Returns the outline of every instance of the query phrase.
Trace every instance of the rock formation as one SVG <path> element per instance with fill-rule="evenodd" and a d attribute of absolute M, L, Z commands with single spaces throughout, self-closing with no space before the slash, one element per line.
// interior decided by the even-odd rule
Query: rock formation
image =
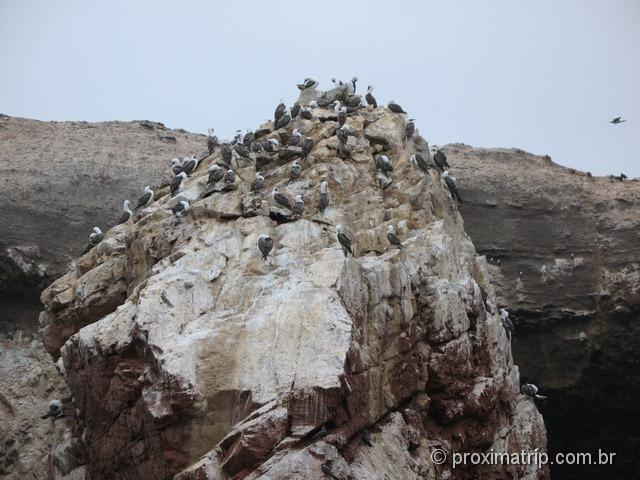
<path fill-rule="evenodd" d="M 140 172 L 144 171 L 144 178 L 150 185 L 160 185 L 169 175 L 168 163 L 172 157 L 190 155 L 205 149 L 205 137 L 180 130 L 169 130 L 159 123 L 146 121 L 130 122 L 44 122 L 0 115 L 0 153 L 2 205 L 0 212 L 0 309 L 4 313 L 0 319 L 0 333 L 20 327 L 23 331 L 35 332 L 37 312 L 41 307 L 38 299 L 40 291 L 53 280 L 66 272 L 72 260 L 80 254 L 92 227 L 96 225 L 105 230 L 117 221 L 125 197 L 135 201 L 142 192 Z"/>
<path fill-rule="evenodd" d="M 399 478 L 546 478 L 548 470 L 531 465 L 453 467 L 432 461 L 434 450 L 516 452 L 546 448 L 546 436 L 541 417 L 532 401 L 519 393 L 519 373 L 512 361 L 510 343 L 497 315 L 485 311 L 480 286 L 496 302 L 485 259 L 477 254 L 437 169 L 424 175 L 408 162 L 415 150 L 426 156 L 427 145 L 417 134 L 406 142 L 404 118 L 383 108 L 359 110 L 347 119 L 351 131 L 345 148 L 334 135 L 337 123 L 330 110 L 316 109 L 312 120 L 297 119 L 275 133 L 269 123 L 255 133 L 258 139 L 277 138 L 283 145 L 294 127 L 316 141 L 297 181 L 289 182 L 290 160 L 300 155 L 300 147 L 290 147 L 275 155 L 253 154 L 253 163 L 234 156 L 235 189 L 207 187 L 207 166 L 222 161 L 219 151 L 204 159 L 172 200 L 166 187 L 157 192 L 156 200 L 131 221 L 110 229 L 101 243 L 77 260 L 72 269 L 43 292 L 42 334 L 48 351 L 62 363 L 81 423 L 87 478 L 272 479 L 324 479 L 323 464 L 339 479 Z M 275 185 L 292 200 L 295 194 L 303 194 L 306 212 L 295 216 L 274 203 L 268 194 Z M 374 159 L 381 152 L 393 162 L 390 185 L 382 190 Z M 342 224 L 353 242 L 355 257 L 345 257 L 335 239 L 335 225 Z M 262 261 L 256 241 L 263 232 L 275 240 L 268 261 Z M 315 209 L 322 179 L 328 180 L 330 203 L 323 214 Z M 404 248 L 391 248 L 386 236 L 386 225 L 393 224 Z M 262 192 L 250 192 L 257 165 L 267 181 Z M 169 208 L 184 199 L 192 204 L 184 217 L 175 217 Z M 371 432 L 372 447 L 360 439 L 364 428 Z"/>
<path fill-rule="evenodd" d="M 640 475 L 635 457 L 640 443 L 634 418 L 640 397 L 640 378 L 638 367 L 640 334 L 640 182 L 597 177 L 554 164 L 548 157 L 537 156 L 515 149 L 481 149 L 455 143 L 444 148 L 459 179 L 458 184 L 466 203 L 461 210 L 467 230 L 480 254 L 485 254 L 499 304 L 507 306 L 516 322 L 516 340 L 513 344 L 515 359 L 523 373 L 523 378 L 542 386 L 551 398 L 542 408 L 548 430 L 551 452 L 596 452 L 600 450 L 617 453 L 614 466 L 552 466 L 552 474 L 560 478 L 595 479 L 607 476 L 632 478 Z"/>

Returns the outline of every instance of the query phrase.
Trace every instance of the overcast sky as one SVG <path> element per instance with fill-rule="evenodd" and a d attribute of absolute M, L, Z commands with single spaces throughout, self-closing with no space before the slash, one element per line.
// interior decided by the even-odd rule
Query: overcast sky
<path fill-rule="evenodd" d="M 172 1 L 154 0 L 93 2 L 61 0 L 0 0 L 0 113 L 45 120 L 156 120 L 172 127 L 204 133 L 212 125 L 220 137 L 229 135 L 238 128 L 254 128 L 270 116 L 281 97 L 291 104 L 297 97 L 296 83 L 311 75 L 327 88 L 331 77 L 346 79 L 357 74 L 362 92 L 371 83 L 379 103 L 394 99 L 414 117 L 423 136 L 432 143 L 462 142 L 476 146 L 518 147 L 538 154 L 549 154 L 558 163 L 602 175 L 621 172 L 640 177 L 640 0 L 430 1 L 204 1 Z M 614 127 L 606 122 L 621 114 L 628 122 Z"/>

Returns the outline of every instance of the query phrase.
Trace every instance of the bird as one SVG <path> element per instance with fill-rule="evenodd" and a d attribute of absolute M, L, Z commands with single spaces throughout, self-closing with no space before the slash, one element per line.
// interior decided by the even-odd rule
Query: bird
<path fill-rule="evenodd" d="M 619 177 L 618 178 L 622 181 L 626 180 L 628 178 L 624 173 L 620 173 Z"/>
<path fill-rule="evenodd" d="M 371 434 L 368 429 L 365 428 L 362 432 L 361 437 L 362 441 L 368 446 L 373 448 L 373 441 L 371 435 Z"/>
<path fill-rule="evenodd" d="M 443 172 L 451 167 L 448 163 L 446 155 L 440 150 L 435 146 L 429 146 L 429 152 L 431 159 L 439 169 Z"/>
<path fill-rule="evenodd" d="M 347 117 L 347 111 L 346 107 L 342 106 L 338 111 L 338 115 L 337 117 L 339 125 L 342 126 L 346 123 Z"/>
<path fill-rule="evenodd" d="M 291 108 L 290 110 L 292 119 L 296 118 L 300 113 L 302 108 L 300 104 L 295 103 Z"/>
<path fill-rule="evenodd" d="M 318 204 L 318 210 L 323 213 L 329 204 L 328 186 L 328 182 L 326 180 L 322 180 L 320 187 L 320 192 Z"/>
<path fill-rule="evenodd" d="M 388 157 L 384 155 L 379 155 L 376 159 L 376 166 L 386 174 L 390 172 L 393 172 L 393 166 L 392 166 Z"/>
<path fill-rule="evenodd" d="M 335 474 L 334 476 L 331 466 L 328 462 L 324 462 L 326 463 L 322 463 L 320 467 L 322 472 L 327 476 L 332 479 L 335 480 L 340 480 Z"/>
<path fill-rule="evenodd" d="M 172 211 L 175 216 L 180 217 L 185 215 L 189 208 L 189 203 L 185 200 L 181 200 L 173 206 L 171 208 Z"/>
<path fill-rule="evenodd" d="M 94 228 L 93 226 L 92 232 L 89 236 L 89 241 L 94 245 L 96 245 L 104 239 L 104 235 L 103 233 L 99 227 L 95 226 Z"/>
<path fill-rule="evenodd" d="M 297 84 L 298 89 L 302 91 L 311 88 L 313 88 L 317 87 L 318 83 L 317 81 L 311 78 L 305 78 L 302 84 Z"/>
<path fill-rule="evenodd" d="M 58 399 L 50 400 L 47 413 L 41 416 L 40 419 L 45 419 L 50 417 L 55 418 L 53 419 L 62 417 L 64 412 L 63 407 L 62 401 Z"/>
<path fill-rule="evenodd" d="M 250 151 L 253 152 L 258 153 L 262 151 L 262 146 L 261 142 L 257 141 L 252 141 L 250 147 Z"/>
<path fill-rule="evenodd" d="M 254 181 L 251 187 L 252 191 L 256 191 L 261 190 L 264 186 L 265 182 L 265 178 L 262 176 L 261 172 L 256 172 Z"/>
<path fill-rule="evenodd" d="M 273 247 L 273 242 L 272 238 L 265 234 L 261 234 L 258 239 L 258 247 L 262 255 L 262 260 L 266 261 L 269 254 Z"/>
<path fill-rule="evenodd" d="M 299 216 L 303 214 L 304 212 L 304 204 L 303 197 L 301 194 L 297 194 L 299 195 L 296 195 L 291 209 L 292 213 Z"/>
<path fill-rule="evenodd" d="M 313 139 L 314 138 L 308 137 L 307 136 L 302 146 L 302 159 L 305 160 L 313 148 L 315 143 Z"/>
<path fill-rule="evenodd" d="M 234 151 L 241 157 L 247 159 L 251 162 L 251 157 L 250 152 L 246 145 L 243 145 L 245 144 L 239 142 L 234 145 Z"/>
<path fill-rule="evenodd" d="M 345 257 L 347 257 L 349 252 L 353 257 L 354 255 L 351 246 L 351 241 L 349 237 L 344 233 L 341 225 L 336 225 L 336 233 L 337 239 L 341 246 L 343 250 Z"/>
<path fill-rule="evenodd" d="M 125 200 L 123 206 L 123 212 L 121 216 L 118 221 L 118 224 L 122 224 L 127 222 L 132 216 L 132 212 L 129 207 L 130 202 L 128 201 L 130 200 Z M 187 175 L 183 173 L 181 174 Z"/>
<path fill-rule="evenodd" d="M 233 153 L 233 146 L 229 143 L 225 143 L 227 142 L 221 144 L 221 155 L 223 162 L 227 168 L 228 167 L 229 167 L 232 159 Z"/>
<path fill-rule="evenodd" d="M 285 195 L 281 194 L 278 187 L 273 187 L 272 192 L 272 197 L 275 202 L 279 205 L 291 210 L 291 204 L 289 200 Z"/>
<path fill-rule="evenodd" d="M 415 131 L 415 126 L 414 119 L 409 119 L 409 120 L 405 126 L 405 138 L 406 140 L 411 139 Z"/>
<path fill-rule="evenodd" d="M 377 102 L 375 98 L 372 94 L 373 88 L 373 86 L 368 86 L 366 96 L 365 94 L 365 99 L 368 105 L 375 107 L 373 108 L 377 108 Z"/>
<path fill-rule="evenodd" d="M 351 78 L 351 86 L 349 89 L 350 94 L 353 95 L 356 93 L 357 86 L 356 86 L 358 79 L 357 75 Z"/>
<path fill-rule="evenodd" d="M 402 114 L 406 114 L 406 113 L 401 106 L 394 101 L 390 99 L 387 106 L 390 111 L 394 113 Z"/>
<path fill-rule="evenodd" d="M 214 164 L 209 167 L 208 172 L 209 170 L 208 183 L 210 184 L 215 183 L 219 181 L 224 177 L 225 173 L 225 171 L 219 166 L 220 165 Z"/>
<path fill-rule="evenodd" d="M 146 206 L 153 201 L 154 196 L 154 192 L 153 191 L 149 186 L 145 186 L 144 188 L 144 192 L 145 192 L 138 200 L 136 207 L 134 211 L 137 211 Z"/>
<path fill-rule="evenodd" d="M 483 303 L 485 309 L 488 313 L 493 314 L 494 312 L 490 302 L 488 298 L 488 295 L 486 291 L 480 286 L 479 286 Z M 509 322 L 511 323 L 510 319 Z"/>
<path fill-rule="evenodd" d="M 175 176 L 172 180 L 170 184 L 170 191 L 171 197 L 175 197 L 177 194 L 180 188 L 182 181 L 187 178 L 187 173 L 183 171 L 179 174 Z"/>
<path fill-rule="evenodd" d="M 523 394 L 535 399 L 540 400 L 544 400 L 547 398 L 546 396 L 538 395 L 539 388 L 534 384 L 526 383 L 521 386 L 521 391 Z"/>
<path fill-rule="evenodd" d="M 457 186 L 455 181 L 449 174 L 447 170 L 445 170 L 442 175 L 445 181 L 447 187 L 451 194 L 454 198 L 459 204 L 463 204 L 463 201 L 458 191 Z"/>
<path fill-rule="evenodd" d="M 284 115 L 287 109 L 286 105 L 282 102 L 280 103 L 279 103 L 275 110 L 274 115 L 274 123 L 277 123 L 280 118 Z"/>
<path fill-rule="evenodd" d="M 218 140 L 217 136 L 214 135 L 214 129 L 209 127 L 208 131 L 207 144 L 207 149 L 209 154 L 211 154 L 214 152 L 215 148 L 218 144 Z"/>
<path fill-rule="evenodd" d="M 275 122 L 274 126 L 275 130 L 286 127 L 291 122 L 292 118 L 289 109 L 286 109 L 284 114 Z"/>
<path fill-rule="evenodd" d="M 183 171 L 183 170 L 180 159 L 178 158 L 173 158 L 171 161 L 171 170 L 174 175 L 177 175 Z"/>
<path fill-rule="evenodd" d="M 322 426 L 311 438 L 312 441 L 320 439 L 325 437 L 328 433 L 328 431 L 325 425 L 322 425 Z"/>
<path fill-rule="evenodd" d="M 394 234 L 394 228 L 392 224 L 388 224 L 386 235 L 389 242 L 393 245 L 401 249 L 404 247 L 398 237 Z"/>
<path fill-rule="evenodd" d="M 231 142 L 231 145 L 234 145 L 241 141 L 243 136 L 242 133 L 243 132 L 239 129 L 235 131 L 237 132 L 236 133 Z"/>
<path fill-rule="evenodd" d="M 234 171 L 232 169 L 228 169 L 226 173 L 224 178 L 224 182 L 226 185 L 230 185 L 234 183 L 236 179 L 236 175 Z"/>
<path fill-rule="evenodd" d="M 188 174 L 192 173 L 196 168 L 199 162 L 195 155 L 193 155 L 189 158 L 185 158 L 183 161 L 182 165 L 183 171 L 187 173 Z"/>
<path fill-rule="evenodd" d="M 421 170 L 426 174 L 428 173 L 430 167 L 424 159 L 419 153 L 411 154 L 410 161 L 413 163 Z"/>
<path fill-rule="evenodd" d="M 242 142 L 246 147 L 250 147 L 250 146 L 255 139 L 255 133 L 249 129 L 248 128 L 243 138 Z"/>
<path fill-rule="evenodd" d="M 507 310 L 503 308 L 499 308 L 499 313 L 503 327 L 504 327 L 507 333 L 508 338 L 511 339 L 514 332 L 514 325 L 510 318 L 509 319 L 509 314 Z"/>
<path fill-rule="evenodd" d="M 273 138 L 270 138 L 262 142 L 262 146 L 264 150 L 268 152 L 273 153 L 278 149 L 279 144 L 278 140 Z"/>
<path fill-rule="evenodd" d="M 336 130 L 336 135 L 339 141 L 344 145 L 346 145 L 348 141 L 348 131 L 342 126 Z"/>
<path fill-rule="evenodd" d="M 312 108 L 305 108 L 303 107 L 300 114 L 301 117 L 306 120 L 312 120 L 313 118 Z"/>
<path fill-rule="evenodd" d="M 626 121 L 620 117 L 614 117 L 609 123 L 616 125 L 622 123 Z"/>
<path fill-rule="evenodd" d="M 291 182 L 292 182 L 299 178 L 299 177 L 301 173 L 301 167 L 298 161 L 294 160 L 290 168 L 289 174 L 289 178 Z"/>
<path fill-rule="evenodd" d="M 319 105 L 317 101 L 315 100 L 313 100 L 309 102 L 307 106 L 311 109 L 319 108 Z"/>
<path fill-rule="evenodd" d="M 301 134 L 299 133 L 298 129 L 294 129 L 288 140 L 287 144 L 290 146 L 297 146 L 300 142 L 302 138 Z"/>
<path fill-rule="evenodd" d="M 390 186 L 393 182 L 393 180 L 387 175 L 383 172 L 378 171 L 377 175 L 376 175 L 379 181 L 380 185 L 383 190 Z"/>

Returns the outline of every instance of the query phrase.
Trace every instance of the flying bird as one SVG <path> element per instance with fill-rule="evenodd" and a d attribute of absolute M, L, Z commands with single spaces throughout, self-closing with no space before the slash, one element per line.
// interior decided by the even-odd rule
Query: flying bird
<path fill-rule="evenodd" d="M 297 194 L 299 195 L 296 195 L 291 209 L 292 213 L 293 213 L 298 216 L 302 215 L 304 212 L 304 204 L 303 197 L 301 194 Z"/>
<path fill-rule="evenodd" d="M 279 205 L 291 210 L 291 204 L 288 198 L 284 195 L 278 192 L 280 192 L 280 191 L 278 187 L 273 187 L 272 192 L 272 197 L 275 202 Z"/>
<path fill-rule="evenodd" d="M 273 242 L 272 238 L 265 234 L 261 234 L 258 239 L 258 247 L 262 255 L 262 260 L 266 261 L 269 254 L 273 247 Z"/>
<path fill-rule="evenodd" d="M 123 212 L 121 216 L 118 221 L 118 224 L 122 224 L 127 222 L 132 216 L 133 212 L 130 210 L 129 205 L 130 204 L 129 200 L 125 200 L 123 206 Z M 181 174 L 187 175 L 183 173 Z"/>
<path fill-rule="evenodd" d="M 187 178 L 187 173 L 183 171 L 179 174 L 175 176 L 172 180 L 170 184 L 170 191 L 171 197 L 175 197 L 177 194 L 180 188 L 182 181 Z"/>
<path fill-rule="evenodd" d="M 265 178 L 262 176 L 261 172 L 256 172 L 254 181 L 252 185 L 252 191 L 257 191 L 261 190 L 264 186 L 265 182 Z"/>
<path fill-rule="evenodd" d="M 172 211 L 175 216 L 180 217 L 185 215 L 189 208 L 189 204 L 188 201 L 182 200 L 181 201 L 177 203 L 173 206 L 171 208 Z"/>
<path fill-rule="evenodd" d="M 349 237 L 344 233 L 341 225 L 336 225 L 336 233 L 337 239 L 341 246 L 343 250 L 345 257 L 347 257 L 349 252 L 353 257 L 354 255 L 351 247 L 352 243 Z"/>
<path fill-rule="evenodd" d="M 329 204 L 328 186 L 328 182 L 326 180 L 322 180 L 320 187 L 320 192 L 318 204 L 318 210 L 323 213 Z"/>
<path fill-rule="evenodd" d="M 221 180 L 224 178 L 225 172 L 219 165 L 215 164 L 214 164 L 209 167 L 208 172 L 209 170 L 208 183 L 210 184 L 215 183 Z"/>
<path fill-rule="evenodd" d="M 429 152 L 431 159 L 439 169 L 443 172 L 451 167 L 448 163 L 446 155 L 440 150 L 435 146 L 429 146 Z"/>
<path fill-rule="evenodd" d="M 442 175 L 445 181 L 447 187 L 451 194 L 454 198 L 459 204 L 463 204 L 463 201 L 458 191 L 456 183 L 454 179 L 449 175 L 448 171 L 445 170 Z"/>
<path fill-rule="evenodd" d="M 372 86 L 368 86 L 366 96 L 365 94 L 365 99 L 367 103 L 367 104 L 372 106 L 377 109 L 377 102 L 375 98 L 372 94 L 373 88 Z"/>
<path fill-rule="evenodd" d="M 386 174 L 390 173 L 388 172 L 393 172 L 393 166 L 392 166 L 388 157 L 384 155 L 379 155 L 376 159 L 376 166 Z"/>
<path fill-rule="evenodd" d="M 298 179 L 301 173 L 301 167 L 298 161 L 294 160 L 290 168 L 289 174 L 289 178 L 291 182 L 292 182 Z"/>
<path fill-rule="evenodd" d="M 626 121 L 620 117 L 616 117 L 609 122 L 610 123 L 616 125 L 622 123 Z"/>
<path fill-rule="evenodd" d="M 408 112 L 405 112 L 401 106 L 394 101 L 390 99 L 387 106 L 390 111 L 394 113 L 401 114 L 405 114 Z"/>
<path fill-rule="evenodd" d="M 426 161 L 424 159 L 419 153 L 416 153 L 411 155 L 410 159 L 411 163 L 414 163 L 423 173 L 428 174 L 429 168 L 430 168 Z"/>
<path fill-rule="evenodd" d="M 388 224 L 386 235 L 389 242 L 393 245 L 401 249 L 404 247 L 398 237 L 394 234 L 394 228 L 392 224 Z"/>
<path fill-rule="evenodd" d="M 149 186 L 145 186 L 144 189 L 144 193 L 138 200 L 136 207 L 134 211 L 137 211 L 146 206 L 153 201 L 154 196 L 154 192 L 153 191 Z"/>
<path fill-rule="evenodd" d="M 540 400 L 544 400 L 547 398 L 546 396 L 538 395 L 539 388 L 534 384 L 526 383 L 521 386 L 521 391 L 523 394 L 535 399 Z"/>

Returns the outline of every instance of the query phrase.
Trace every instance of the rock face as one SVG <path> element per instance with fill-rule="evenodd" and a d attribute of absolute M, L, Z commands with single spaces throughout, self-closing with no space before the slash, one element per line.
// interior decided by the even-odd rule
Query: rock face
<path fill-rule="evenodd" d="M 122 209 L 122 201 L 127 197 L 134 202 L 143 192 L 139 172 L 145 171 L 144 179 L 151 185 L 160 185 L 169 175 L 169 160 L 175 156 L 185 156 L 200 152 L 205 146 L 205 137 L 180 130 L 169 130 L 161 124 L 147 121 L 133 122 L 44 122 L 0 115 L 0 191 L 2 195 L 0 249 L 0 308 L 4 314 L 0 318 L 0 333 L 19 328 L 25 331 L 35 331 L 35 312 L 40 309 L 39 292 L 54 279 L 65 273 L 72 259 L 81 253 L 92 227 L 96 225 L 105 230 L 116 222 Z"/>
<path fill-rule="evenodd" d="M 481 149 L 455 144 L 444 148 L 457 175 L 465 204 L 461 210 L 466 227 L 479 253 L 486 255 L 498 302 L 508 307 L 516 323 L 515 359 L 526 379 L 540 385 L 552 400 L 542 407 L 549 433 L 550 452 L 618 452 L 613 466 L 552 466 L 552 475 L 562 478 L 638 477 L 640 471 L 635 459 L 640 443 L 634 419 L 640 396 L 640 182 L 598 178 L 553 164 L 549 158 L 532 155 L 519 150 Z"/>
<path fill-rule="evenodd" d="M 63 362 L 66 378 L 82 420 L 86 478 L 273 479 L 323 479 L 322 463 L 338 479 L 547 478 L 548 470 L 531 465 L 453 467 L 433 462 L 433 452 L 511 452 L 546 448 L 546 432 L 533 401 L 519 394 L 519 373 L 512 361 L 510 344 L 498 317 L 485 311 L 480 286 L 496 304 L 484 257 L 478 256 L 436 169 L 424 175 L 408 162 L 415 150 L 425 154 L 428 145 L 418 136 L 405 142 L 404 118 L 382 108 L 361 110 L 347 118 L 352 131 L 345 149 L 334 135 L 337 124 L 330 111 L 316 108 L 313 120 L 298 120 L 274 133 L 269 123 L 258 134 L 285 142 L 294 127 L 315 139 L 315 147 L 303 164 L 300 178 L 290 183 L 289 170 L 295 149 L 254 159 L 267 181 L 262 193 L 249 191 L 255 174 L 254 164 L 235 157 L 236 187 L 201 198 L 206 188 L 207 166 L 221 161 L 219 150 L 203 161 L 172 200 L 166 188 L 133 221 L 111 228 L 99 245 L 78 259 L 72 269 L 43 292 L 42 334 L 48 351 Z M 303 194 L 306 211 L 297 217 L 275 204 L 268 193 L 277 185 L 288 198 Z M 392 184 L 381 190 L 374 157 L 382 152 L 393 161 Z M 339 223 L 352 240 L 355 256 L 344 256 L 334 234 Z M 267 262 L 260 259 L 256 241 L 263 232 L 275 241 Z M 330 204 L 322 214 L 315 208 L 322 179 L 328 180 Z M 393 224 L 404 248 L 391 248 L 385 235 L 387 224 Z M 192 203 L 185 217 L 175 217 L 168 208 L 183 199 Z M 365 428 L 371 433 L 371 447 L 361 440 Z"/>

